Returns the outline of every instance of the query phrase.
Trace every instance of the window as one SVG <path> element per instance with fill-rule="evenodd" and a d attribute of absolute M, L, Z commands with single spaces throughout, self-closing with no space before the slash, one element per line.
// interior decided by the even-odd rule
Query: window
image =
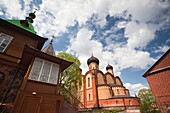
<path fill-rule="evenodd" d="M 35 60 L 32 67 L 29 77 L 29 79 L 34 80 L 35 80 L 48 83 L 57 84 L 59 69 L 59 65 L 45 60 L 39 58 L 35 58 Z"/>
<path fill-rule="evenodd" d="M 116 101 L 116 105 L 120 104 L 119 103 L 117 99 Z"/>
<path fill-rule="evenodd" d="M 117 94 L 119 94 L 119 89 L 117 89 Z"/>
<path fill-rule="evenodd" d="M 88 87 L 90 87 L 90 78 L 88 78 Z"/>
<path fill-rule="evenodd" d="M 91 95 L 89 93 L 89 102 L 91 99 Z"/>
<path fill-rule="evenodd" d="M 132 105 L 132 103 L 130 99 L 129 101 L 129 105 Z"/>
<path fill-rule="evenodd" d="M 4 81 L 5 77 L 5 75 L 4 74 L 0 72 L 0 84 Z"/>
<path fill-rule="evenodd" d="M 5 34 L 3 33 L 1 33 L 0 36 L 0 52 L 4 52 L 6 48 L 11 41 L 13 37 Z"/>

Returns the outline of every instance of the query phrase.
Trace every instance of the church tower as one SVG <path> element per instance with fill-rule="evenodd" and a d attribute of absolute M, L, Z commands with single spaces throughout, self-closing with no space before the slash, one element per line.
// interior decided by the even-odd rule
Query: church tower
<path fill-rule="evenodd" d="M 90 70 L 95 69 L 99 69 L 99 62 L 98 58 L 97 58 L 92 55 L 87 61 L 87 62 L 89 69 Z"/>
<path fill-rule="evenodd" d="M 113 67 L 112 66 L 108 64 L 106 68 L 106 71 L 113 75 L 114 75 L 113 71 Z"/>

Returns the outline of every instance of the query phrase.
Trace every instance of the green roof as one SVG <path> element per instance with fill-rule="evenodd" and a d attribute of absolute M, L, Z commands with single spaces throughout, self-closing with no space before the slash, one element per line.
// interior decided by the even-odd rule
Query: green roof
<path fill-rule="evenodd" d="M 29 26 L 30 27 L 25 27 L 21 25 L 20 20 L 4 20 L 14 25 L 16 25 L 16 26 L 21 28 L 34 34 L 36 34 L 36 30 L 35 32 L 34 28 L 30 22 L 28 22 Z"/>

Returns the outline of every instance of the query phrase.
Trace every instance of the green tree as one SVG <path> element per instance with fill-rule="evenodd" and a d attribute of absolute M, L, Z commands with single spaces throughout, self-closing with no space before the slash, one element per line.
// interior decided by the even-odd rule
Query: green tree
<path fill-rule="evenodd" d="M 141 104 L 140 111 L 142 113 L 160 113 L 160 112 L 156 107 L 156 102 L 151 90 L 149 89 L 144 89 L 146 88 L 142 89 L 138 92 L 138 96 L 141 100 Z"/>
<path fill-rule="evenodd" d="M 61 73 L 60 82 L 60 88 L 64 88 L 70 91 L 70 92 L 73 91 L 75 91 L 72 93 L 76 93 L 77 89 L 82 86 L 82 82 L 81 78 L 82 79 L 80 75 L 81 75 L 81 71 L 80 66 L 81 64 L 78 58 L 73 57 L 72 55 L 65 52 L 59 52 L 56 56 L 56 57 L 69 61 L 74 63 L 71 65 Z"/>

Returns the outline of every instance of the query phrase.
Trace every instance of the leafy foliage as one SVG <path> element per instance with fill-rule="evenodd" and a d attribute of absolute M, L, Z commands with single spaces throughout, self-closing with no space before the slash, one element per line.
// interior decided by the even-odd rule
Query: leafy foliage
<path fill-rule="evenodd" d="M 156 106 L 156 102 L 154 97 L 150 89 L 144 89 L 146 88 L 142 89 L 138 92 L 138 96 L 141 100 L 141 104 L 140 111 L 142 113 L 160 113 L 160 112 Z"/>
<path fill-rule="evenodd" d="M 78 58 L 76 58 L 69 54 L 65 52 L 59 52 L 56 56 L 56 57 L 69 61 L 74 63 L 71 65 L 61 73 L 60 82 L 61 86 L 59 87 L 64 88 L 65 88 L 70 91 L 73 90 L 75 91 L 73 92 L 76 92 L 78 87 L 82 85 L 82 80 L 80 79 L 82 79 L 80 75 L 81 75 L 81 71 L 80 66 L 81 64 Z"/>

